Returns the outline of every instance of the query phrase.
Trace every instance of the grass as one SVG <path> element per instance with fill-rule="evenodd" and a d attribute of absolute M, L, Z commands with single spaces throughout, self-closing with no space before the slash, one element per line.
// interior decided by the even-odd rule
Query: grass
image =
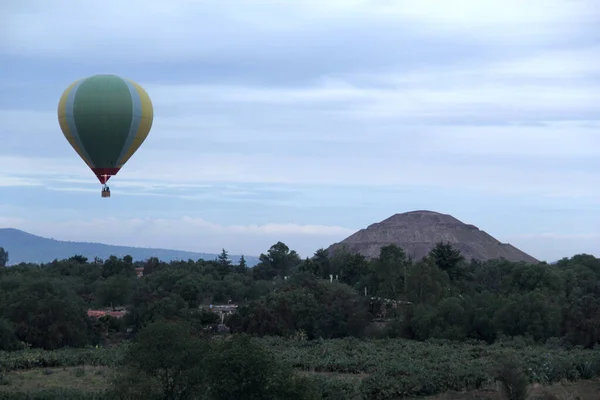
<path fill-rule="evenodd" d="M 70 391 L 93 392 L 100 392 L 107 388 L 111 371 L 110 367 L 96 366 L 80 366 L 76 367 L 38 368 L 27 370 L 13 371 L 6 374 L 8 384 L 0 385 L 0 399 L 3 393 L 18 392 L 28 392 L 32 393 L 58 389 Z M 544 386 L 537 384 L 530 386 L 530 398 L 544 400 L 596 400 L 600 398 L 600 380 L 586 380 Z M 461 392 L 447 392 L 434 396 L 413 398 L 414 400 L 502 400 L 500 393 L 493 386 L 482 390 Z M 326 377 L 330 379 L 354 379 L 358 381 L 364 379 L 366 374 L 308 373 Z M 545 394 L 550 394 L 555 397 L 552 397 Z"/>
<path fill-rule="evenodd" d="M 5 374 L 5 381 L 3 385 L 0 385 L 0 393 L 5 392 L 36 392 L 51 389 L 62 389 L 83 391 L 90 392 L 98 392 L 104 390 L 108 385 L 108 381 L 110 370 L 108 367 L 98 366 L 80 366 L 76 367 L 39 368 L 27 370 L 12 371 Z"/>
<path fill-rule="evenodd" d="M 490 345 L 479 343 L 458 343 L 443 341 L 417 342 L 403 339 L 361 340 L 354 338 L 330 340 L 298 341 L 280 338 L 262 338 L 257 340 L 300 373 L 311 375 L 328 400 L 353 400 L 361 398 L 360 393 L 372 399 L 394 399 L 400 396 L 435 396 L 428 398 L 438 400 L 478 399 L 499 400 L 500 396 L 495 389 L 499 359 L 517 359 L 526 378 L 524 385 L 530 384 L 531 400 L 542 395 L 540 385 L 554 396 L 534 400 L 571 400 L 600 399 L 600 381 L 593 381 L 600 378 L 600 347 L 590 350 L 575 348 L 567 350 L 552 343 L 542 346 L 528 346 L 517 341 Z M 113 369 L 121 364 L 128 342 L 112 348 L 66 349 L 51 351 L 30 349 L 10 353 L 0 352 L 0 371 L 4 371 L 4 378 L 0 375 L 0 400 L 4 400 L 3 393 L 41 393 L 47 390 L 55 391 L 66 390 L 94 395 L 106 388 Z M 28 397 L 11 397 L 11 399 L 33 399 Z M 43 397 L 55 399 L 67 398 L 66 394 L 61 397 Z"/>
<path fill-rule="evenodd" d="M 529 389 L 529 399 L 534 400 L 596 400 L 600 398 L 600 381 L 599 380 L 588 381 L 568 382 L 546 386 L 538 385 L 532 385 Z M 499 391 L 492 388 L 488 390 L 484 390 L 464 392 L 448 392 L 434 396 L 428 397 L 413 398 L 413 400 L 503 400 Z"/>

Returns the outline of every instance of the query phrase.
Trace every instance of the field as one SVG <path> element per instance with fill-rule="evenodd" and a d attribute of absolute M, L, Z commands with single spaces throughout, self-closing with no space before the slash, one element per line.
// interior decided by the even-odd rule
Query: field
<path fill-rule="evenodd" d="M 57 389 L 80 390 L 99 392 L 103 390 L 107 387 L 110 370 L 108 367 L 98 366 L 80 366 L 76 367 L 36 368 L 28 370 L 12 371 L 7 373 L 5 377 L 9 384 L 3 387 L 5 391 L 21 391 L 34 392 L 47 389 Z"/>
<path fill-rule="evenodd" d="M 363 398 L 387 399 L 434 396 L 430 399 L 497 399 L 495 376 L 498 361 L 508 357 L 518 357 L 532 385 L 532 394 L 542 394 L 542 389 L 552 392 L 560 399 L 600 399 L 600 383 L 594 381 L 600 374 L 600 350 L 564 349 L 553 346 L 531 347 L 514 343 L 504 345 L 462 344 L 437 341 L 422 343 L 398 339 L 364 341 L 355 339 L 299 341 L 277 338 L 266 338 L 258 340 L 291 365 L 300 373 L 309 374 L 317 381 L 328 399 L 350 400 Z M 91 396 L 107 387 L 111 373 L 120 363 L 124 347 L 111 348 L 67 349 L 56 351 L 27 350 L 13 353 L 0 353 L 0 398 L 36 398 L 22 396 L 48 391 L 61 394 L 53 398 L 64 398 L 72 393 Z"/>

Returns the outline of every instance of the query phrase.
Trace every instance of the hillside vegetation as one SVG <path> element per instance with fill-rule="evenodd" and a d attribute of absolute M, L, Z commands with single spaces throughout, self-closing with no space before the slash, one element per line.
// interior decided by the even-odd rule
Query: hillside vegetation
<path fill-rule="evenodd" d="M 600 339 L 600 260 L 587 254 L 561 260 L 556 265 L 517 263 L 502 260 L 468 261 L 450 244 L 440 243 L 422 260 L 414 263 L 395 244 L 382 248 L 379 257 L 372 260 L 340 250 L 329 256 L 327 251 L 319 249 L 311 259 L 302 260 L 281 241 L 268 250 L 253 269 L 242 263 L 233 264 L 225 251 L 214 261 L 163 262 L 155 258 L 135 264 L 131 257 L 112 257 L 95 264 L 80 256 L 41 265 L 21 265 L 0 270 L 0 398 L 255 399 L 392 399 L 408 396 L 425 396 L 451 391 L 476 390 L 494 399 L 496 395 L 517 400 L 542 394 L 539 389 L 526 393 L 533 383 L 547 385 L 595 378 L 600 375 L 600 352 L 594 347 Z M 203 305 L 237 303 L 238 311 L 224 319 L 232 334 L 224 333 L 219 316 Z M 125 317 L 89 318 L 88 308 L 126 307 Z M 6 265 L 6 253 L 0 250 L 0 265 Z M 144 275 L 138 279 L 135 266 L 143 267 Z"/>

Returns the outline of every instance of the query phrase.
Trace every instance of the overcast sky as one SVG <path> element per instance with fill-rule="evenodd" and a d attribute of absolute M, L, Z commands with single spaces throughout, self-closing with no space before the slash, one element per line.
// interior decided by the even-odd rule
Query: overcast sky
<path fill-rule="evenodd" d="M 305 256 L 395 213 L 425 209 L 451 214 L 541 259 L 550 261 L 582 252 L 600 255 L 600 10 L 596 0 L 307 0 L 303 1 L 263 0 L 101 0 L 8 0 L 0 4 L 0 225 L 59 239 L 215 252 L 224 247 L 234 254 L 259 254 L 280 239 Z M 62 136 L 56 116 L 57 102 L 64 89 L 77 78 L 110 72 L 140 82 L 154 102 L 155 121 L 147 141 L 111 182 L 113 198 L 101 199 L 99 182 Z"/>

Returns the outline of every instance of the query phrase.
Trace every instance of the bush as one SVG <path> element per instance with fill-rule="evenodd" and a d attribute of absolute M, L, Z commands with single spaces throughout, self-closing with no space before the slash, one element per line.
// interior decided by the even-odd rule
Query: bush
<path fill-rule="evenodd" d="M 17 350 L 22 349 L 22 346 L 18 340 L 14 332 L 14 327 L 11 322 L 3 318 L 0 318 L 0 351 L 13 351 Z"/>
<path fill-rule="evenodd" d="M 321 395 L 323 400 L 363 400 L 359 388 L 360 383 L 357 379 L 351 378 L 333 378 L 320 375 L 315 375 L 312 379 L 318 391 Z"/>
<path fill-rule="evenodd" d="M 421 383 L 414 377 L 403 375 L 396 376 L 385 372 L 376 373 L 363 380 L 360 386 L 360 391 L 365 399 L 380 400 L 396 399 L 420 394 L 421 388 Z"/>
<path fill-rule="evenodd" d="M 533 397 L 531 400 L 563 400 L 558 397 L 558 396 L 553 394 L 546 391 L 543 392 Z"/>
<path fill-rule="evenodd" d="M 121 364 L 126 346 L 121 346 L 110 348 L 66 349 L 48 351 L 37 349 L 31 349 L 12 352 L 0 352 L 0 368 L 8 371 L 17 370 L 23 370 L 35 368 L 70 367 L 84 365 L 107 366 L 116 366 Z"/>
<path fill-rule="evenodd" d="M 522 371 L 522 367 L 515 361 L 511 359 L 503 361 L 499 369 L 497 378 L 501 385 L 501 391 L 505 400 L 526 400 L 528 396 L 528 380 Z"/>
<path fill-rule="evenodd" d="M 0 392 L 0 400 L 76 400 L 111 400 L 103 393 L 86 392 L 72 389 L 47 389 L 35 392 Z"/>

